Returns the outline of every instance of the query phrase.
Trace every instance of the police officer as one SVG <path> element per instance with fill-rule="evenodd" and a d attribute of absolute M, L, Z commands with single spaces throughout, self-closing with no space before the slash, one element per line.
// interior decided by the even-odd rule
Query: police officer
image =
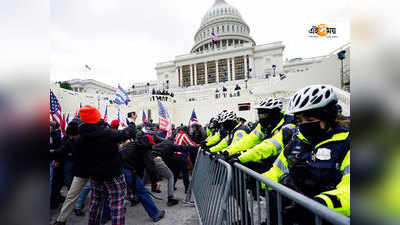
<path fill-rule="evenodd" d="M 219 143 L 222 139 L 226 137 L 227 133 L 221 125 L 221 114 L 222 114 L 228 111 L 226 110 L 224 110 L 218 114 L 216 118 L 215 129 L 217 130 L 214 134 L 214 135 L 208 137 L 205 142 L 201 144 L 203 148 L 209 147 L 207 148 L 209 148 Z"/>
<path fill-rule="evenodd" d="M 282 110 L 282 102 L 276 98 L 271 98 L 261 101 L 257 107 L 259 118 L 259 122 L 256 127 L 249 135 L 238 142 L 231 145 L 225 150 L 231 157 L 230 162 L 248 163 L 246 166 L 260 173 L 269 169 L 277 156 L 290 140 L 295 130 L 295 126 L 292 122 L 294 117 L 285 114 Z"/>
<path fill-rule="evenodd" d="M 241 124 L 238 120 L 236 113 L 232 111 L 225 111 L 227 112 L 223 112 L 220 116 L 220 122 L 222 125 L 222 127 L 227 133 L 226 137 L 221 140 L 217 145 L 211 148 L 210 149 L 210 153 L 214 153 L 218 152 L 227 147 L 231 144 L 240 141 L 243 137 L 247 136 L 250 131 L 248 127 Z"/>
<path fill-rule="evenodd" d="M 307 196 L 312 198 L 334 210 L 346 215 L 350 215 L 349 190 L 349 178 L 350 138 L 349 131 L 336 123 L 337 111 L 337 97 L 332 87 L 325 85 L 310 85 L 296 92 L 291 98 L 289 102 L 288 111 L 294 114 L 298 130 L 296 134 L 292 136 L 291 141 L 279 155 L 274 163 L 273 167 L 263 174 L 263 176 L 285 185 Z M 306 216 L 308 211 L 295 204 L 290 205 L 288 199 L 284 199 L 283 204 L 285 208 L 284 213 L 284 219 L 301 224 L 312 224 L 313 218 L 310 216 Z M 272 224 L 276 222 L 276 212 L 271 213 Z M 271 203 L 275 201 L 273 194 Z M 262 184 L 263 189 L 266 186 Z M 274 210 L 275 206 L 270 208 Z"/>

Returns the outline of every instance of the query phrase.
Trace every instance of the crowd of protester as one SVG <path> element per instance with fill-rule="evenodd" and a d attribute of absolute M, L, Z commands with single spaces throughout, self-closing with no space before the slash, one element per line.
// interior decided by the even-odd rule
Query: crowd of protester
<path fill-rule="evenodd" d="M 166 193 L 169 207 L 180 204 L 174 196 L 178 179 L 182 177 L 185 194 L 189 188 L 191 171 L 195 162 L 198 151 L 208 152 L 211 158 L 224 160 L 233 166 L 239 163 L 316 201 L 346 216 L 350 216 L 349 190 L 350 186 L 350 118 L 343 116 L 333 89 L 325 85 L 311 85 L 296 92 L 290 99 L 287 112 L 283 111 L 283 103 L 277 98 L 264 98 L 255 108 L 258 115 L 258 121 L 248 121 L 244 118 L 238 117 L 235 112 L 224 110 L 214 117 L 204 127 L 195 121 L 189 127 L 182 124 L 178 127 L 172 126 L 172 135 L 166 139 L 167 133 L 151 121 L 137 125 L 135 123 L 137 116 L 135 112 L 128 113 L 129 125 L 121 130 L 118 121 L 113 121 L 109 124 L 102 120 L 99 112 L 96 108 L 86 105 L 79 110 L 80 119 L 75 119 L 68 124 L 65 136 L 61 138 L 61 133 L 58 124 L 50 122 L 50 208 L 57 209 L 62 205 L 55 225 L 64 225 L 72 211 L 78 216 L 83 216 L 84 203 L 90 191 L 89 225 L 104 224 L 111 220 L 113 224 L 125 224 L 126 206 L 127 200 L 134 206 L 141 203 L 150 218 L 155 222 L 161 220 L 166 213 L 153 202 L 151 193 Z M 313 223 L 312 217 L 308 211 L 288 199 L 283 198 L 284 223 L 307 224 Z M 270 197 L 272 225 L 277 222 L 275 209 L 276 195 L 273 191 Z M 247 187 L 255 193 L 255 181 L 249 178 Z M 168 183 L 166 191 L 161 190 L 160 182 L 164 177 Z M 65 198 L 60 194 L 60 190 L 64 185 L 69 189 Z M 146 183 L 151 183 L 151 192 L 144 187 Z M 245 217 L 242 222 L 249 222 L 250 218 Z"/>
<path fill-rule="evenodd" d="M 54 225 L 66 224 L 68 218 L 73 212 L 78 216 L 84 216 L 84 204 L 89 193 L 90 202 L 89 209 L 89 225 L 104 224 L 111 220 L 113 224 L 125 224 L 127 201 L 133 207 L 141 203 L 151 220 L 157 222 L 165 216 L 165 210 L 161 210 L 154 202 L 151 193 L 160 193 L 165 192 L 168 199 L 167 204 L 168 208 L 180 203 L 174 196 L 178 179 L 182 177 L 184 185 L 184 191 L 188 192 L 189 182 L 189 175 L 194 164 L 199 146 L 198 144 L 206 139 L 205 130 L 197 123 L 193 123 L 190 127 L 182 125 L 178 127 L 173 126 L 172 135 L 166 139 L 167 132 L 160 130 L 158 125 L 151 121 L 143 124 L 135 124 L 137 116 L 135 112 L 128 113 L 129 125 L 121 130 L 118 120 L 113 121 L 109 124 L 102 119 L 98 110 L 94 107 L 87 105 L 79 110 L 80 118 L 73 119 L 66 128 L 66 135 L 62 137 L 58 123 L 50 122 L 50 209 L 61 209 Z M 161 190 L 160 182 L 164 177 L 168 182 L 167 191 Z M 68 190 L 66 197 L 62 197 L 61 190 L 64 185 Z M 145 187 L 147 182 L 151 184 L 151 192 Z"/>

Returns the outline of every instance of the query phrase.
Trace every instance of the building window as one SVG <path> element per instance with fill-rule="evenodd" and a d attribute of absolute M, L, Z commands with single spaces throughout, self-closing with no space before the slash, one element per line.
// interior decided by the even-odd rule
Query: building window
<path fill-rule="evenodd" d="M 241 103 L 243 104 L 238 104 L 238 111 L 249 111 L 250 109 L 250 103 Z"/>
<path fill-rule="evenodd" d="M 227 32 L 229 32 L 229 27 L 231 26 L 227 25 Z"/>
<path fill-rule="evenodd" d="M 234 25 L 232 25 L 232 32 L 235 32 Z"/>
<path fill-rule="evenodd" d="M 219 33 L 219 27 L 217 27 L 217 33 Z"/>
<path fill-rule="evenodd" d="M 224 24 L 222 27 L 222 32 L 224 32 Z"/>

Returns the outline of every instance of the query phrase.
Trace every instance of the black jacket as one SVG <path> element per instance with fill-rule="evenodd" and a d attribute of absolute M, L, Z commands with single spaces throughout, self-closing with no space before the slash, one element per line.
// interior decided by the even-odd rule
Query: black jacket
<path fill-rule="evenodd" d="M 86 170 L 89 177 L 95 180 L 110 180 L 122 174 L 122 163 L 117 144 L 129 138 L 125 132 L 116 131 L 99 123 L 97 124 L 82 124 L 79 128 L 79 133 L 80 135 L 77 140 L 77 153 L 76 157 L 82 162 L 82 170 Z"/>
<path fill-rule="evenodd" d="M 130 137 L 128 138 L 133 138 L 133 140 L 136 136 L 137 130 L 135 123 L 131 122 L 132 123 L 129 123 L 128 127 L 127 127 L 124 129 L 123 130 L 124 133 Z"/>
<path fill-rule="evenodd" d="M 125 146 L 120 152 L 123 160 L 123 167 L 129 169 L 138 175 L 138 176 L 143 177 L 145 168 L 150 176 L 152 182 L 156 182 L 160 180 L 160 177 L 156 169 L 151 153 L 152 145 L 148 139 L 143 132 L 138 132 L 134 141 Z"/>
<path fill-rule="evenodd" d="M 178 145 L 174 144 L 174 142 L 170 140 L 166 140 L 162 142 L 153 146 L 153 150 L 152 153 L 153 157 L 155 157 L 160 156 L 164 161 L 168 161 L 174 158 L 177 155 L 173 152 L 189 152 L 192 146 L 188 146 Z"/>

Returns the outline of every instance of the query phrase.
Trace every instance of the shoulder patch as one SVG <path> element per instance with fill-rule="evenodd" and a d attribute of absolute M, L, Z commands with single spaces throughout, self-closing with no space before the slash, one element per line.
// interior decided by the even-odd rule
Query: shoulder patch
<path fill-rule="evenodd" d="M 315 156 L 317 159 L 322 160 L 330 160 L 331 158 L 331 150 L 327 148 L 319 148 Z"/>
<path fill-rule="evenodd" d="M 237 135 L 235 135 L 239 138 L 243 137 L 244 133 L 243 131 L 238 131 Z"/>

